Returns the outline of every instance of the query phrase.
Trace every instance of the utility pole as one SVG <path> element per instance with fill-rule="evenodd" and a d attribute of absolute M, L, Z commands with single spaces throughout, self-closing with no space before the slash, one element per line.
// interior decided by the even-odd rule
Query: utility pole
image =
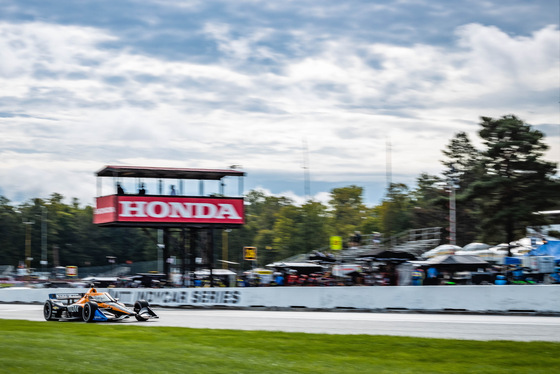
<path fill-rule="evenodd" d="M 304 180 L 304 184 L 305 204 L 311 201 L 310 183 L 309 160 L 307 143 L 306 139 L 303 139 L 303 160 Z M 306 238 L 309 234 L 309 222 L 306 218 L 304 221 L 304 231 Z M 308 245 L 309 245 L 306 239 L 304 248 L 306 252 L 309 251 Z"/>
<path fill-rule="evenodd" d="M 224 269 L 228 269 L 228 255 L 229 257 L 228 248 L 228 235 L 230 231 L 231 233 L 231 229 L 224 229 L 222 233 L 222 268 Z"/>
<path fill-rule="evenodd" d="M 450 208 L 449 217 L 449 228 L 450 232 L 449 239 L 449 244 L 456 245 L 456 203 L 455 188 L 454 183 L 455 182 L 451 181 L 450 186 L 450 199 L 449 210 Z"/>
<path fill-rule="evenodd" d="M 304 138 L 303 141 L 303 158 L 304 180 L 304 192 L 306 201 L 310 200 L 310 179 L 309 164 L 309 160 L 307 142 Z"/>
<path fill-rule="evenodd" d="M 386 143 L 386 179 L 388 191 L 391 187 L 392 183 L 392 156 L 391 143 L 389 138 L 387 136 Z"/>
<path fill-rule="evenodd" d="M 164 270 L 164 262 L 165 260 L 163 254 L 163 250 L 165 246 L 163 238 L 163 230 L 158 228 L 157 233 L 157 255 L 158 261 L 157 259 L 158 272 L 163 274 Z"/>
<path fill-rule="evenodd" d="M 28 274 L 29 273 L 31 268 L 31 263 L 32 259 L 31 254 L 31 226 L 36 222 L 32 221 L 25 221 L 22 223 L 26 225 L 25 251 L 25 261 Z"/>
<path fill-rule="evenodd" d="M 47 210 L 43 205 L 42 207 L 42 217 L 41 240 L 41 244 L 42 250 L 41 259 L 42 271 L 44 274 L 45 268 L 45 267 L 48 263 L 47 254 Z"/>
<path fill-rule="evenodd" d="M 455 167 L 452 164 L 451 169 L 451 174 L 449 177 L 448 184 L 450 196 L 449 205 L 449 244 L 456 245 L 456 189 L 455 185 L 457 176 Z"/>

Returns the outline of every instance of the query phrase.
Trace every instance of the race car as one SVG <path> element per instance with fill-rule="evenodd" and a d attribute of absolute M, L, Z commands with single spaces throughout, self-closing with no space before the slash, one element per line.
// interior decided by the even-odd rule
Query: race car
<path fill-rule="evenodd" d="M 46 321 L 59 320 L 75 320 L 88 322 L 103 321 L 115 321 L 125 319 L 133 316 L 139 321 L 145 321 L 151 318 L 159 318 L 159 316 L 153 311 L 145 300 L 139 300 L 134 303 L 133 309 L 129 308 L 106 292 L 98 292 L 93 286 L 85 293 L 49 294 L 49 299 L 45 302 L 43 310 L 44 317 Z"/>

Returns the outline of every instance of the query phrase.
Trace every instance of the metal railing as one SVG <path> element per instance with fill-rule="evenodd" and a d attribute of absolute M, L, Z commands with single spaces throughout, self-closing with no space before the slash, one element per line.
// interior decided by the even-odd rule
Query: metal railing
<path fill-rule="evenodd" d="M 392 250 L 411 253 L 418 256 L 440 244 L 442 227 L 430 227 L 419 229 L 411 229 L 387 238 L 380 238 L 378 243 L 374 243 L 374 234 L 367 234 L 362 236 L 361 245 L 333 253 L 337 261 L 346 261 L 353 260 L 363 254 L 378 248 L 384 248 Z M 303 262 L 307 261 L 314 251 L 310 253 L 303 253 L 292 256 L 281 261 L 282 262 Z M 319 252 L 331 252 L 328 247 L 318 249 Z"/>

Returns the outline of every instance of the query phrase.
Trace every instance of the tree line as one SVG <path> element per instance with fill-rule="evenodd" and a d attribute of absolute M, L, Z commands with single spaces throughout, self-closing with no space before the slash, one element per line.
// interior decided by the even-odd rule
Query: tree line
<path fill-rule="evenodd" d="M 474 241 L 493 243 L 509 242 L 525 235 L 526 227 L 547 224 L 546 217 L 534 212 L 560 209 L 560 180 L 555 176 L 557 164 L 543 160 L 544 153 L 548 148 L 544 141 L 544 134 L 513 115 L 497 118 L 481 117 L 479 133 L 484 148 L 477 150 L 465 132 L 456 133 L 443 150 L 442 175 L 419 174 L 414 189 L 400 182 L 389 185 L 382 200 L 377 206 L 367 207 L 363 202 L 363 187 L 354 185 L 332 189 L 327 205 L 311 199 L 299 206 L 287 197 L 269 196 L 260 191 L 252 190 L 245 195 L 246 225 L 223 236 L 222 230 L 214 230 L 215 258 L 220 258 L 224 239 L 229 249 L 229 261 L 243 262 L 242 249 L 245 245 L 258 247 L 259 263 L 264 264 L 315 250 L 328 250 L 330 236 L 337 235 L 347 239 L 356 231 L 366 234 L 380 231 L 386 238 L 412 228 L 443 227 L 442 241 L 447 242 L 449 215 L 450 193 L 453 188 L 456 202 L 457 244 L 464 245 Z M 46 199 L 35 198 L 16 206 L 0 195 L 0 265 L 17 265 L 26 258 L 26 249 L 31 251 L 31 267 L 39 268 L 45 248 L 49 266 L 60 265 L 94 266 L 107 264 L 107 256 L 115 256 L 118 262 L 156 260 L 157 256 L 156 233 L 154 229 L 116 228 L 102 228 L 93 224 L 93 206 L 82 207 L 75 197 L 69 204 L 63 202 L 64 197 L 56 192 Z M 178 238 L 174 242 L 179 243 L 179 233 L 173 233 Z"/>

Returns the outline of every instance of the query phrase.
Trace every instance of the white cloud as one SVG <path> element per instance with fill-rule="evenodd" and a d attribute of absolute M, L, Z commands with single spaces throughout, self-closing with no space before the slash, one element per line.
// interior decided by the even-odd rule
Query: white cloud
<path fill-rule="evenodd" d="M 39 69 L 44 68 L 54 72 L 67 74 L 74 71 L 88 72 L 89 68 L 84 62 L 95 62 L 106 58 L 107 54 L 97 48 L 98 44 L 104 42 L 114 41 L 116 38 L 101 30 L 82 26 L 65 26 L 40 22 L 17 24 L 2 22 L 0 26 L 0 50 L 2 50 L 2 59 L 0 59 L 0 73 L 3 77 L 26 76 L 33 74 Z"/>
<path fill-rule="evenodd" d="M 513 112 L 528 122 L 557 123 L 557 107 L 531 98 L 531 94 L 557 90 L 559 50 L 558 27 L 550 26 L 523 37 L 510 36 L 496 27 L 470 24 L 456 28 L 456 45 L 449 47 L 420 44 L 405 46 L 354 40 L 345 35 L 326 41 L 298 31 L 281 30 L 294 38 L 294 48 L 300 53 L 313 44 L 313 51 L 299 57 L 282 54 L 262 45 L 277 32 L 265 26 L 249 35 L 235 35 L 229 24 L 207 23 L 201 33 L 213 38 L 222 54 L 212 63 L 196 63 L 144 55 L 125 46 L 105 48 L 103 43 L 121 41 L 114 33 L 90 27 L 57 25 L 43 22 L 0 24 L 0 113 L 11 114 L 0 118 L 0 158 L 0 176 L 4 193 L 11 197 L 24 184 L 29 197 L 33 191 L 56 192 L 83 198 L 92 192 L 88 182 L 59 183 L 53 176 L 62 169 L 67 180 L 93 172 L 104 164 L 133 163 L 158 166 L 219 167 L 233 163 L 243 164 L 247 170 L 298 174 L 302 164 L 302 139 L 307 138 L 314 179 L 325 181 L 371 180 L 385 171 L 385 139 L 389 136 L 393 145 L 393 173 L 413 179 L 422 171 L 438 173 L 442 150 L 456 131 L 475 132 L 479 115 L 499 116 Z M 268 58 L 279 68 L 252 71 L 243 62 Z M 24 174 L 13 173 L 20 165 L 28 170 Z"/>
<path fill-rule="evenodd" d="M 296 193 L 290 190 L 279 192 L 281 193 L 274 193 L 269 189 L 260 186 L 253 189 L 262 193 L 266 196 L 284 197 L 290 199 L 295 204 L 300 206 L 306 204 L 310 200 L 316 201 L 328 206 L 328 204 L 331 198 L 330 192 L 319 192 L 307 198 Z"/>
<path fill-rule="evenodd" d="M 511 37 L 495 27 L 488 27 L 476 24 L 470 24 L 459 28 L 456 33 L 460 37 L 459 45 L 465 49 L 464 74 L 466 80 L 471 81 L 477 85 L 499 91 L 505 86 L 515 85 L 518 89 L 544 90 L 557 88 L 558 82 L 558 62 L 560 58 L 558 26 L 550 26 L 536 32 L 530 37 Z"/>

